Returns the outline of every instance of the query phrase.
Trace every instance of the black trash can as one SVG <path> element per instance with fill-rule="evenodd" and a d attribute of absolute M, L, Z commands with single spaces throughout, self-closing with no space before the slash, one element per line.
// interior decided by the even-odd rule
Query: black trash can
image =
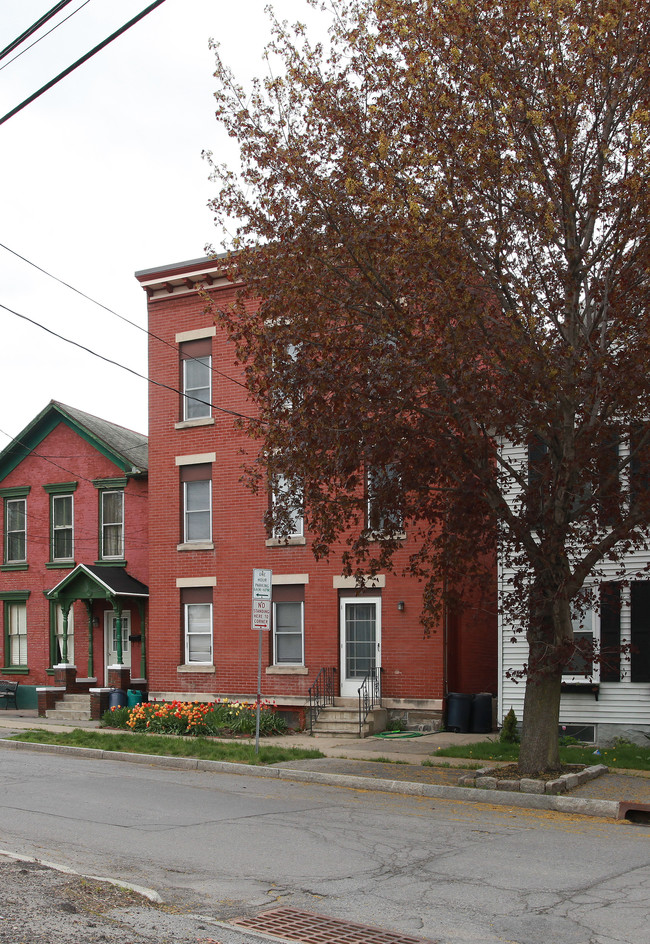
<path fill-rule="evenodd" d="M 125 690 L 119 689 L 113 689 L 110 693 L 108 703 L 109 710 L 113 708 L 121 708 L 127 706 L 127 695 Z"/>
<path fill-rule="evenodd" d="M 468 733 L 470 729 L 470 719 L 472 703 L 474 697 L 472 694 L 456 693 L 449 693 L 447 696 L 447 706 L 446 729 L 451 732 L 458 733 Z"/>
<path fill-rule="evenodd" d="M 491 693 L 480 693 L 475 695 L 471 705 L 470 728 L 470 733 L 491 733 L 492 729 L 492 697 Z"/>

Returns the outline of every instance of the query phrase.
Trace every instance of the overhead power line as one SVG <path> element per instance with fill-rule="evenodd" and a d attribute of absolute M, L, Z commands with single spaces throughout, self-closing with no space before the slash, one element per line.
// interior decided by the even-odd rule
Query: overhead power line
<path fill-rule="evenodd" d="M 151 384 L 183 396 L 183 392 L 174 386 L 155 380 L 119 362 L 107 357 L 80 343 L 64 336 L 25 315 L 18 312 L 1 303 L 0 308 L 29 323 L 41 329 L 49 334 L 74 346 L 108 363 L 118 367 L 141 379 L 145 380 Z M 257 418 L 240 413 L 196 397 L 197 401 L 205 404 L 219 412 L 244 420 L 256 422 Z"/>
<path fill-rule="evenodd" d="M 66 22 L 71 18 L 90 2 L 92 0 L 84 0 L 84 2 L 78 7 L 27 46 L 19 51 L 12 59 L 0 66 L 0 71 L 4 69 L 10 65 Z"/>
<path fill-rule="evenodd" d="M 0 242 L 0 247 L 31 266 L 40 272 L 94 304 L 150 337 L 169 347 L 176 353 L 180 352 L 178 346 L 159 336 L 93 298 L 74 286 L 46 270 L 11 248 Z M 212 373 L 247 390 L 246 384 L 211 366 Z"/>
<path fill-rule="evenodd" d="M 73 0 L 60 0 L 55 6 L 42 16 L 19 36 L 6 46 L 0 53 L 0 61 L 15 49 L 26 39 L 34 33 L 45 23 Z"/>
<path fill-rule="evenodd" d="M 166 0 L 155 0 L 150 5 L 83 56 L 9 112 L 0 119 L 0 126 L 39 97 L 113 41 L 164 2 Z"/>

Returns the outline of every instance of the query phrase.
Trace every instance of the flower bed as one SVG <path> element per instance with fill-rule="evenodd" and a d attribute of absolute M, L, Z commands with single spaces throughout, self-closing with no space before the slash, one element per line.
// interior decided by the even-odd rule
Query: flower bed
<path fill-rule="evenodd" d="M 102 715 L 102 725 L 127 729 L 134 731 L 185 736 L 250 736 L 256 733 L 256 703 L 224 699 L 213 702 L 147 702 L 131 708 L 113 708 Z M 283 734 L 287 732 L 287 725 L 273 703 L 264 700 L 260 707 L 260 735 L 265 736 Z"/>

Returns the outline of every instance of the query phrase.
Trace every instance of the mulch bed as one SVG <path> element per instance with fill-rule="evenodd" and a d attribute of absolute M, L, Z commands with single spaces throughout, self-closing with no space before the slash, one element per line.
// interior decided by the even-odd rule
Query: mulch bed
<path fill-rule="evenodd" d="M 581 772 L 580 771 L 585 769 L 585 765 L 562 765 L 559 770 L 542 772 L 534 775 L 530 779 L 538 780 L 546 782 L 556 780 L 562 775 Z M 519 771 L 517 764 L 510 764 L 490 771 L 489 776 L 493 776 L 500 780 L 521 780 L 523 775 Z"/>

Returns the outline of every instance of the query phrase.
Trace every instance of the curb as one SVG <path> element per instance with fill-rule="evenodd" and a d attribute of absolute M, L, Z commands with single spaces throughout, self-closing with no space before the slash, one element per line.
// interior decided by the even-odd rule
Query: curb
<path fill-rule="evenodd" d="M 153 902 L 159 904 L 163 903 L 161 896 L 154 890 L 149 888 L 113 878 L 85 874 L 66 866 L 43 859 L 15 853 L 0 849 L 0 856 L 16 861 L 37 864 L 61 873 L 95 881 L 103 882 L 121 888 L 132 891 Z"/>
<path fill-rule="evenodd" d="M 17 750 L 30 750 L 43 753 L 64 754 L 82 759 L 111 760 L 151 766 L 248 776 L 334 786 L 342 788 L 462 801 L 466 802 L 532 809 L 611 819 L 620 819 L 620 801 L 574 798 L 565 796 L 528 794 L 490 789 L 446 786 L 383 779 L 344 774 L 331 774 L 314 771 L 302 771 L 294 768 L 260 767 L 223 761 L 212 761 L 190 758 L 108 751 L 97 749 L 6 740 L 0 737 L 0 747 Z"/>

